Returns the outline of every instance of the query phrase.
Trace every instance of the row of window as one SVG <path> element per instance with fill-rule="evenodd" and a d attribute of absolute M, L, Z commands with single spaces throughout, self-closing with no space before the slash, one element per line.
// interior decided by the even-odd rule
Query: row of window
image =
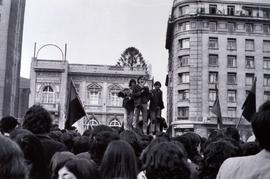
<path fill-rule="evenodd" d="M 189 116 L 189 107 L 178 107 L 177 110 L 178 110 L 177 113 L 177 119 L 180 120 L 188 120 Z M 233 118 L 237 117 L 237 108 L 235 107 L 228 107 L 227 110 L 227 117 Z M 212 107 L 211 105 L 209 108 L 209 113 L 211 113 Z"/>
<path fill-rule="evenodd" d="M 230 68 L 236 68 L 237 66 L 237 56 L 235 55 L 228 55 L 227 58 L 227 67 Z M 188 55 L 178 56 L 178 67 L 181 67 L 188 66 L 189 62 L 189 60 L 190 56 Z M 245 59 L 245 66 L 248 70 L 249 69 L 255 68 L 255 61 L 254 56 L 246 56 Z M 218 54 L 209 54 L 209 57 L 208 62 L 209 66 L 217 66 L 219 65 Z M 263 60 L 263 68 L 266 69 L 270 69 L 270 57 L 264 57 Z"/>
<path fill-rule="evenodd" d="M 179 79 L 179 84 L 191 83 L 190 82 L 190 76 L 189 72 L 178 73 Z M 233 72 L 228 72 L 227 75 L 227 84 L 232 85 L 237 85 L 237 73 Z M 208 77 L 208 81 L 210 84 L 214 84 L 218 83 L 218 72 L 214 71 L 210 71 Z M 248 85 L 252 85 L 255 77 L 254 73 L 246 73 L 245 76 L 245 84 Z M 264 86 L 270 86 L 270 74 L 264 74 Z"/>
<path fill-rule="evenodd" d="M 237 32 L 235 31 L 237 30 L 241 30 L 242 32 L 242 28 L 246 33 L 253 33 L 255 29 L 261 29 L 263 33 L 268 34 L 270 33 L 270 24 L 266 24 L 260 25 L 256 24 L 256 27 L 254 24 L 250 23 L 245 23 L 244 25 L 240 24 L 236 24 L 235 22 L 228 22 L 224 25 L 220 24 L 220 29 L 222 26 L 222 31 L 225 27 L 227 29 L 229 33 Z M 191 27 L 194 28 L 197 26 L 199 27 L 197 28 L 210 28 L 208 29 L 212 32 L 214 32 L 218 31 L 218 22 L 216 21 L 204 22 L 202 25 L 202 22 L 198 22 L 201 23 L 196 25 L 195 22 L 186 21 L 178 24 L 178 31 L 181 32 L 191 30 Z"/>
<path fill-rule="evenodd" d="M 231 103 L 236 103 L 237 101 L 237 90 L 235 90 L 229 89 L 231 90 L 227 90 L 227 101 Z M 178 93 L 178 97 L 179 101 L 182 101 L 189 100 L 189 89 L 184 89 L 186 90 L 179 90 Z M 217 96 L 217 91 L 214 89 L 209 89 L 209 91 L 208 95 L 209 101 L 215 101 Z M 264 99 L 265 101 L 270 100 L 270 91 L 264 91 Z M 246 91 L 246 95 L 248 95 L 249 91 Z"/>
<path fill-rule="evenodd" d="M 91 85 L 87 88 L 87 98 L 86 103 L 90 105 L 101 105 L 101 98 L 102 88 L 99 86 L 95 84 Z M 41 97 L 41 103 L 48 103 L 50 104 L 55 103 L 56 99 L 56 93 L 51 86 L 47 85 L 48 86 L 43 87 Z M 122 98 L 120 98 L 119 99 L 118 94 L 121 89 L 122 88 L 116 87 L 111 87 L 109 90 L 109 105 L 112 106 L 122 106 Z M 79 85 L 77 84 L 75 84 L 78 94 L 79 92 Z"/>
<path fill-rule="evenodd" d="M 96 126 L 100 124 L 98 120 L 96 118 L 92 118 L 89 120 L 84 120 L 83 126 L 85 130 L 91 128 L 89 127 L 93 127 Z M 109 124 L 110 127 L 121 127 L 121 124 L 118 119 L 114 119 L 110 121 Z"/>
<path fill-rule="evenodd" d="M 270 18 L 270 10 L 266 8 L 261 10 L 263 11 L 262 12 L 261 15 L 257 8 L 250 7 L 246 7 L 240 10 L 236 10 L 235 6 L 233 5 L 228 5 L 226 9 L 218 9 L 218 8 L 217 4 L 209 4 L 208 9 L 208 13 L 212 15 L 221 15 L 236 16 L 234 15 L 252 17 L 256 16 L 257 17 Z M 179 6 L 179 16 L 181 16 L 186 15 L 190 13 L 190 9 L 189 5 Z M 206 12 L 206 8 L 204 7 L 202 7 L 197 9 L 197 13 L 201 14 L 205 14 Z"/>
<path fill-rule="evenodd" d="M 209 49 L 213 49 L 215 50 L 219 49 L 218 37 L 209 37 L 208 46 Z M 190 48 L 190 38 L 182 38 L 184 39 L 179 39 L 179 50 L 183 49 L 187 49 Z M 245 50 L 248 51 L 255 51 L 255 43 L 254 39 L 245 39 Z M 227 50 L 237 50 L 237 42 L 235 38 L 228 38 L 227 41 Z M 262 47 L 263 52 L 270 52 L 270 40 L 263 40 L 263 49 Z"/>
<path fill-rule="evenodd" d="M 178 119 L 181 120 L 187 120 L 189 116 L 189 107 L 184 106 L 186 107 L 178 107 L 177 111 Z M 237 108 L 235 107 L 228 107 L 227 110 L 227 117 L 231 117 L 232 118 L 237 117 Z M 227 97 L 228 95 L 228 101 L 231 102 L 236 102 L 236 95 L 237 91 L 235 90 L 228 90 Z M 210 100 L 214 101 L 216 97 L 216 90 L 210 89 L 209 92 L 209 100 Z M 269 101 L 270 99 L 270 91 L 264 91 L 264 101 Z M 189 90 L 181 90 L 184 92 L 183 94 L 186 92 L 188 92 L 188 95 L 184 95 L 189 97 Z M 209 113 L 211 113 L 212 107 L 213 106 L 209 106 Z M 246 91 L 246 95 L 248 95 L 249 91 Z"/>

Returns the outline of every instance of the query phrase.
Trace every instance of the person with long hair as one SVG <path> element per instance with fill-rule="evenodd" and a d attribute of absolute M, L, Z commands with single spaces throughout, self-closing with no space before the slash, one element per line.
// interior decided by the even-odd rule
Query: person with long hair
<path fill-rule="evenodd" d="M 0 178 L 3 179 L 27 179 L 28 177 L 28 169 L 24 162 L 24 158 L 23 153 L 18 145 L 13 141 L 6 137 L 0 135 Z"/>
<path fill-rule="evenodd" d="M 26 160 L 30 169 L 29 178 L 30 179 L 48 179 L 49 177 L 49 171 L 46 165 L 44 151 L 41 143 L 37 137 L 29 131 L 27 130 L 21 129 L 17 129 L 10 133 L 10 138 L 18 144 L 23 152 Z"/>
<path fill-rule="evenodd" d="M 148 151 L 148 155 L 146 156 L 146 160 L 144 161 L 142 169 L 146 171 L 146 175 L 147 179 L 190 179 L 190 171 L 186 156 L 186 154 L 184 154 L 182 149 L 180 149 L 180 145 L 175 144 L 171 142 L 162 142 L 160 143 L 155 145 Z"/>
<path fill-rule="evenodd" d="M 80 158 L 75 158 L 66 162 L 63 167 L 58 170 L 58 179 L 100 179 L 99 173 L 94 162 L 90 162 L 89 160 Z"/>
<path fill-rule="evenodd" d="M 137 165 L 136 160 L 135 153 L 131 145 L 126 142 L 121 140 L 117 140 L 110 143 L 105 152 L 100 169 L 101 177 L 101 179 L 114 179 L 118 178 L 125 179 L 136 179 L 137 177 Z"/>

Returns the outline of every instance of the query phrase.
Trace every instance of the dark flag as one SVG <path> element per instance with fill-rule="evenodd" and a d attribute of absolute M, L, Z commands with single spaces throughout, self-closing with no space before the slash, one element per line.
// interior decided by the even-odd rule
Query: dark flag
<path fill-rule="evenodd" d="M 165 86 L 168 86 L 169 80 L 169 78 L 168 74 L 166 75 Z"/>
<path fill-rule="evenodd" d="M 256 112 L 256 81 L 257 81 L 256 77 L 255 77 L 251 90 L 248 95 L 242 107 L 243 110 L 242 115 L 243 116 L 244 116 L 247 121 L 251 122 L 252 117 Z"/>
<path fill-rule="evenodd" d="M 218 90 L 217 85 L 215 86 L 216 92 L 216 99 L 212 108 L 211 112 L 217 116 L 217 123 L 218 129 L 222 129 L 223 126 L 222 117 L 220 105 L 219 98 L 219 94 Z"/>
<path fill-rule="evenodd" d="M 79 97 L 76 91 L 75 85 L 74 84 L 72 80 L 71 80 L 70 84 L 69 93 L 69 97 L 67 102 L 68 106 L 67 115 L 67 119 L 65 123 L 65 127 L 66 129 L 70 129 L 70 128 L 73 124 L 84 116 L 86 116 L 86 113 L 83 107 Z"/>

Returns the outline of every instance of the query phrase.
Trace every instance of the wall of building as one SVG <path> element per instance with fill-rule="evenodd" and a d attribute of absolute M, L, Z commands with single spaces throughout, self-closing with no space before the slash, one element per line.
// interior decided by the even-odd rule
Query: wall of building
<path fill-rule="evenodd" d="M 261 8 L 266 6 L 270 8 L 270 4 L 265 4 L 237 1 L 224 1 L 220 2 L 214 1 L 174 1 L 173 11 L 168 24 L 172 30 L 170 35 L 167 34 L 167 42 L 166 46 L 169 51 L 169 79 L 172 89 L 168 91 L 168 96 L 172 96 L 168 101 L 168 109 L 172 108 L 172 115 L 170 120 L 174 126 L 175 130 L 182 132 L 186 129 L 196 131 L 205 135 L 214 128 L 216 128 L 216 117 L 210 112 L 210 108 L 215 102 L 209 99 L 209 89 L 215 89 L 215 84 L 209 84 L 209 72 L 218 72 L 218 81 L 219 95 L 223 119 L 226 126 L 231 126 L 236 124 L 242 112 L 241 106 L 246 98 L 246 91 L 251 90 L 251 84 L 247 85 L 246 80 L 246 74 L 254 74 L 257 78 L 257 109 L 266 99 L 264 93 L 269 91 L 270 85 L 265 84 L 265 75 L 270 74 L 270 69 L 264 67 L 264 57 L 270 57 L 269 51 L 264 51 L 263 43 L 270 40 L 269 36 L 270 32 L 266 28 L 270 23 L 269 10 Z M 186 120 L 179 120 L 178 107 L 189 107 L 189 113 Z M 189 100 L 179 100 L 178 90 L 189 89 Z M 237 57 L 237 66 L 234 68 L 228 67 L 228 55 L 232 55 Z M 218 49 L 209 49 L 209 37 L 213 37 L 218 39 Z M 246 68 L 246 56 L 254 56 L 255 68 Z M 189 73 L 189 83 L 179 83 L 179 75 L 186 72 Z M 255 43 L 253 51 L 246 51 L 246 39 L 253 39 Z M 236 90 L 236 101 L 231 103 L 228 99 L 228 90 Z M 218 65 L 213 66 L 209 64 L 209 55 L 218 55 Z M 179 58 L 184 55 L 189 55 L 188 65 L 182 66 L 179 65 Z M 236 73 L 236 84 L 232 85 L 228 83 L 228 73 Z M 228 39 L 236 39 L 236 50 L 228 50 Z M 181 39 L 189 38 L 189 48 L 180 48 Z M 235 8 L 233 15 L 229 15 L 227 9 L 229 5 Z M 217 9 L 215 14 L 210 13 L 210 5 L 216 5 Z M 228 110 L 228 107 L 237 109 L 234 118 Z M 246 31 L 247 22 L 253 25 L 252 32 Z M 210 29 L 210 22 L 216 22 L 216 30 Z M 250 128 L 246 128 L 247 122 L 243 121 L 242 125 L 244 129 L 242 133 L 246 130 L 250 130 Z M 248 8 L 254 9 L 249 16 L 246 10 Z M 235 27 L 231 30 L 228 23 L 233 23 Z"/>
<path fill-rule="evenodd" d="M 25 0 L 2 0 L 0 6 L 0 12 L 1 16 L 0 25 L 0 40 L 1 44 L 0 51 L 0 97 L 0 117 L 7 115 L 12 115 L 16 116 L 18 114 L 19 102 L 18 103 L 19 95 L 19 89 L 20 71 L 21 51 L 22 39 L 24 16 Z"/>
<path fill-rule="evenodd" d="M 99 124 L 110 125 L 112 121 L 118 121 L 120 125 L 123 122 L 125 113 L 122 107 L 122 99 L 114 96 L 120 91 L 128 87 L 129 80 L 133 78 L 135 79 L 146 74 L 145 70 L 141 69 L 130 70 L 129 68 L 104 65 L 94 65 L 70 64 L 66 61 L 52 60 L 44 60 L 33 58 L 31 65 L 31 80 L 30 85 L 31 91 L 29 101 L 29 105 L 40 104 L 44 106 L 52 115 L 54 119 L 54 123 L 58 124 L 60 128 L 64 128 L 66 117 L 67 102 L 71 79 L 74 83 L 78 94 L 88 116 L 78 121 L 77 126 L 81 133 L 90 123 L 92 124 L 93 120 Z M 53 93 L 53 100 L 44 100 L 44 94 L 43 89 L 48 86 L 50 86 Z M 99 95 L 97 103 L 94 102 L 91 90 L 97 90 Z M 152 89 L 152 82 L 150 79 L 147 84 Z"/>

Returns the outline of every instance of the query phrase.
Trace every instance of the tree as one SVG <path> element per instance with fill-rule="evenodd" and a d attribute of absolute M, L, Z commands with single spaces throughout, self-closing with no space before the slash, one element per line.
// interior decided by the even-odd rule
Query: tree
<path fill-rule="evenodd" d="M 137 68 L 140 68 L 146 70 L 147 75 L 148 73 L 148 68 L 146 63 L 142 55 L 137 48 L 133 47 L 128 47 L 121 55 L 121 56 L 118 61 L 116 65 L 117 66 L 125 67 L 129 67 L 132 71 L 133 70 Z"/>

